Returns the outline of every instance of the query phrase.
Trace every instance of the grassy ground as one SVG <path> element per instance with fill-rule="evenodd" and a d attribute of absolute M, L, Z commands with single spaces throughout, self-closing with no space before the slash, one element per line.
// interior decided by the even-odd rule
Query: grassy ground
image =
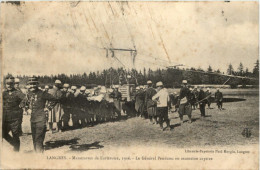
<path fill-rule="evenodd" d="M 258 144 L 259 130 L 259 99 L 258 95 L 246 95 L 242 94 L 231 96 L 233 95 L 226 96 L 232 98 L 243 98 L 247 100 L 242 101 L 223 103 L 224 110 L 218 111 L 215 103 L 212 104 L 212 109 L 206 109 L 206 118 L 201 118 L 199 110 L 193 110 L 193 124 L 185 123 L 180 126 L 179 118 L 177 113 L 170 113 L 172 131 L 161 131 L 158 125 L 153 125 L 147 120 L 135 117 L 115 122 L 109 122 L 90 127 L 53 134 L 49 133 L 46 134 L 45 143 L 46 152 L 51 151 L 59 150 L 63 152 L 82 151 L 86 151 L 90 149 L 102 149 L 112 147 L 123 147 L 143 145 L 149 146 L 172 147 L 180 147 L 178 148 L 197 146 L 224 146 L 237 145 Z M 21 151 L 26 153 L 33 151 L 32 138 L 30 134 L 25 135 L 21 137 Z M 29 115 L 24 115 L 23 131 L 26 133 L 30 133 Z M 249 128 L 252 134 L 248 139 L 242 135 L 244 128 Z M 235 93 L 235 91 L 230 90 L 229 93 Z M 245 90 L 245 94 L 252 93 Z M 11 147 L 5 142 L 3 143 L 8 147 Z M 185 121 L 189 119 L 184 116 Z"/>

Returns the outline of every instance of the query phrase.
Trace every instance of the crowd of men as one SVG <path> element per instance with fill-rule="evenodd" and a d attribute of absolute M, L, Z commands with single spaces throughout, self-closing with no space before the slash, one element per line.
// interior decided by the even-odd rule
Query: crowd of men
<path fill-rule="evenodd" d="M 70 85 L 66 83 L 62 84 L 61 80 L 56 80 L 52 88 L 46 86 L 43 88 L 39 87 L 39 83 L 37 77 L 30 77 L 27 83 L 26 91 L 22 91 L 19 87 L 19 80 L 11 76 L 5 79 L 6 84 L 6 88 L 3 94 L 3 138 L 13 146 L 15 151 L 19 151 L 20 147 L 20 139 L 19 137 L 22 133 L 22 128 L 23 112 L 30 112 L 31 116 L 31 127 L 34 149 L 37 152 L 44 152 L 43 144 L 46 132 L 48 130 L 53 133 L 68 130 L 74 128 L 81 128 L 108 121 L 120 120 L 122 113 L 138 116 L 145 118 L 149 118 L 152 124 L 159 124 L 161 129 L 166 130 L 171 130 L 168 114 L 174 105 L 176 111 L 178 111 L 181 122 L 183 123 L 183 116 L 187 115 L 191 124 L 192 120 L 192 108 L 195 109 L 199 106 L 202 117 L 205 117 L 205 107 L 207 103 L 210 108 L 211 95 L 209 88 L 205 93 L 201 87 L 198 91 L 197 88 L 192 89 L 188 88 L 188 82 L 185 80 L 182 81 L 182 87 L 179 94 L 175 93 L 169 93 L 161 81 L 157 82 L 154 89 L 152 81 L 148 81 L 146 86 L 137 86 L 135 94 L 131 101 L 127 101 L 123 98 L 118 85 L 108 89 L 104 86 L 98 86 L 93 89 L 88 89 L 84 86 L 78 87 Z M 219 109 L 222 109 L 223 94 L 218 89 L 215 94 L 215 98 Z M 166 122 L 166 129 L 162 126 Z M 11 130 L 12 136 L 10 135 Z"/>

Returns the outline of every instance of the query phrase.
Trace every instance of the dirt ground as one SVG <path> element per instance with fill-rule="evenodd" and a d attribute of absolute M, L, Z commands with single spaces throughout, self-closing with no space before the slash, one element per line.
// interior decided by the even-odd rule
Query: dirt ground
<path fill-rule="evenodd" d="M 139 117 L 130 118 L 113 122 L 107 122 L 90 127 L 53 134 L 49 133 L 46 134 L 45 143 L 45 152 L 53 152 L 58 151 L 67 153 L 70 152 L 86 152 L 93 149 L 108 149 L 111 147 L 128 147 L 141 145 L 167 147 L 176 147 L 180 148 L 196 146 L 222 146 L 258 144 L 259 132 L 259 103 L 258 90 L 253 91 L 251 90 L 244 90 L 239 92 L 230 90 L 225 93 L 231 92 L 228 95 L 224 93 L 224 97 L 228 99 L 223 105 L 224 110 L 219 111 L 215 103 L 212 102 L 211 109 L 206 109 L 207 118 L 201 118 L 200 113 L 198 109 L 193 111 L 192 116 L 193 121 L 190 125 L 187 121 L 181 126 L 178 113 L 174 112 L 169 114 L 172 131 L 162 131 L 158 125 L 151 124 L 147 119 L 145 120 Z M 25 153 L 29 153 L 33 151 L 32 138 L 30 132 L 30 115 L 24 115 L 23 130 L 25 134 L 21 138 L 21 152 Z M 250 137 L 245 137 L 241 134 L 245 128 L 249 128 L 251 135 Z M 5 141 L 3 143 L 6 147 L 12 149 Z M 184 120 L 188 120 L 188 117 L 184 116 Z M 245 99 L 244 101 L 240 99 Z"/>

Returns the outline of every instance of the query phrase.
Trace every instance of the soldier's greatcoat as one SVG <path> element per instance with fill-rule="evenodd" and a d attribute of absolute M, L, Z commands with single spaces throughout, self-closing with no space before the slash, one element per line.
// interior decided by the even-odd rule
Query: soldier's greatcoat
<path fill-rule="evenodd" d="M 156 102 L 153 101 L 152 98 L 156 93 L 156 90 L 154 88 L 150 87 L 146 90 L 145 97 L 145 104 L 147 108 L 148 116 L 156 116 Z"/>
<path fill-rule="evenodd" d="M 59 101 L 58 104 L 57 102 L 55 106 L 49 113 L 49 118 L 48 122 L 59 122 L 61 119 L 64 113 L 62 104 Z M 63 95 L 61 90 L 54 86 L 52 90 L 51 88 L 49 91 L 49 93 L 53 96 L 58 100 L 60 100 L 62 98 L 62 94 Z"/>

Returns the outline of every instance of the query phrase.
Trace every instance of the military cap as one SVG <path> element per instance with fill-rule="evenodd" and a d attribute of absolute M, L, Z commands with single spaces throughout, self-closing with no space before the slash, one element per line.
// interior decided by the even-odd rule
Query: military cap
<path fill-rule="evenodd" d="M 25 88 L 28 89 L 30 88 L 30 85 L 26 85 Z"/>
<path fill-rule="evenodd" d="M 108 92 L 111 93 L 113 92 L 113 89 L 109 89 Z"/>
<path fill-rule="evenodd" d="M 45 89 L 49 89 L 49 86 L 47 85 L 45 85 Z"/>
<path fill-rule="evenodd" d="M 191 91 L 194 89 L 190 88 L 188 89 Z"/>
<path fill-rule="evenodd" d="M 66 83 L 62 86 L 65 88 L 69 88 L 69 84 Z"/>
<path fill-rule="evenodd" d="M 208 91 L 211 89 L 207 88 Z"/>
<path fill-rule="evenodd" d="M 61 81 L 57 79 L 56 81 L 55 79 L 55 84 L 61 84 Z"/>
<path fill-rule="evenodd" d="M 97 89 L 98 87 L 99 89 L 103 86 L 99 85 L 98 85 Z"/>
<path fill-rule="evenodd" d="M 116 85 L 113 87 L 118 89 L 119 87 L 119 85 Z"/>
<path fill-rule="evenodd" d="M 138 86 L 137 85 L 136 90 L 139 90 L 141 88 Z"/>
<path fill-rule="evenodd" d="M 163 83 L 160 81 L 156 83 L 156 87 L 163 86 Z"/>
<path fill-rule="evenodd" d="M 143 89 L 144 87 L 145 86 L 140 86 L 140 89 Z"/>
<path fill-rule="evenodd" d="M 85 91 L 86 94 L 90 94 L 90 92 L 87 88 Z"/>
<path fill-rule="evenodd" d="M 146 84 L 152 84 L 152 81 L 150 80 L 146 82 L 148 83 Z"/>
<path fill-rule="evenodd" d="M 17 78 L 15 78 L 14 81 L 16 83 L 20 83 L 20 80 Z"/>
<path fill-rule="evenodd" d="M 80 91 L 85 91 L 86 89 L 86 87 L 85 86 L 81 86 Z"/>
<path fill-rule="evenodd" d="M 36 77 L 29 77 L 28 80 L 28 84 L 33 84 L 38 83 L 38 78 Z"/>
<path fill-rule="evenodd" d="M 7 78 L 6 79 L 6 83 L 9 84 L 13 84 L 14 82 L 14 77 L 9 77 Z"/>
<path fill-rule="evenodd" d="M 183 80 L 182 82 L 183 84 L 187 84 L 187 80 Z"/>
<path fill-rule="evenodd" d="M 75 86 L 71 86 L 72 91 L 73 90 L 76 90 L 78 88 Z"/>

